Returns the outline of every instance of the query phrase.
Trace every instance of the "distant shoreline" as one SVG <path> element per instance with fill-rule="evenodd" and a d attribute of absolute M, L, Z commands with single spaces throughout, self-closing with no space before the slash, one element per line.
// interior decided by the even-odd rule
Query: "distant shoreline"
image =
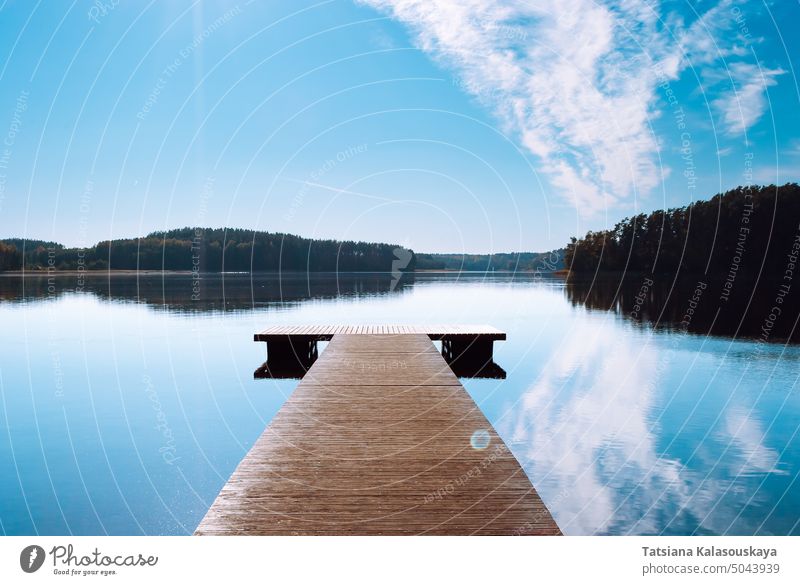
<path fill-rule="evenodd" d="M 28 270 L 0 271 L 0 277 L 5 276 L 44 276 L 83 275 L 106 275 L 110 276 L 121 275 L 151 275 L 155 274 L 172 275 L 191 275 L 193 271 L 187 270 L 183 271 L 169 270 L 164 271 L 158 270 L 131 270 L 127 269 L 113 270 L 76 270 Z"/>
<path fill-rule="evenodd" d="M 676 273 L 661 272 L 655 273 L 644 271 L 624 271 L 608 270 L 586 271 L 559 271 L 571 282 L 585 282 L 597 279 L 608 282 L 612 280 L 627 284 L 645 279 L 651 279 L 659 283 L 663 283 L 667 281 L 679 281 L 698 280 L 708 282 L 717 282 L 724 281 L 729 275 L 719 271 L 706 273 L 686 270 Z M 755 281 L 762 283 L 774 283 L 783 281 L 783 274 L 756 273 L 743 271 L 738 274 L 738 278 L 752 285 Z"/>
<path fill-rule="evenodd" d="M 209 275 L 225 275 L 292 274 L 326 275 L 331 274 L 379 274 L 392 275 L 392 271 L 312 271 L 294 270 L 245 272 L 247 271 L 213 272 L 203 272 L 197 273 L 190 270 L 152 270 L 113 269 L 111 270 L 97 269 L 73 270 L 28 270 L 0 271 L 0 277 L 7 276 L 35 276 L 39 277 L 79 275 L 106 276 L 131 275 L 158 275 L 171 276 L 175 275 L 190 276 L 194 274 Z M 429 269 L 419 269 L 405 272 L 402 274 L 437 274 L 441 273 L 454 274 L 533 274 L 537 273 L 564 276 L 569 272 L 565 270 L 547 271 L 539 271 L 527 269 L 514 270 L 485 270 Z"/>

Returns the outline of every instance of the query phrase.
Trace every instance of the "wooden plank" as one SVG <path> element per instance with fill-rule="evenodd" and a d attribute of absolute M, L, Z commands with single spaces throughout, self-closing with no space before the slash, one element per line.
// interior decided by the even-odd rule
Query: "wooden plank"
<path fill-rule="evenodd" d="M 405 335 L 401 336 L 383 335 L 349 335 L 346 345 L 341 339 L 345 336 L 337 335 L 328 345 L 325 353 L 343 350 L 348 351 L 375 353 L 380 352 L 413 351 L 437 353 L 434 346 L 426 336 Z M 381 342 L 389 339 L 393 340 L 391 344 L 385 344 Z"/>
<path fill-rule="evenodd" d="M 492 339 L 502 340 L 506 338 L 506 334 L 497 328 L 484 325 L 470 325 L 458 324 L 456 325 L 429 325 L 425 326 L 415 325 L 306 325 L 299 326 L 293 325 L 275 325 L 268 327 L 256 334 L 256 340 L 262 337 L 285 335 L 303 335 L 316 336 L 327 339 L 337 334 L 356 334 L 363 335 L 386 334 L 424 334 L 435 340 L 439 340 L 444 337 L 462 335 L 467 336 L 474 335 L 487 336 Z"/>
<path fill-rule="evenodd" d="M 455 324 L 447 325 L 427 325 L 423 326 L 407 324 L 381 325 L 352 325 L 331 324 L 327 325 L 271 325 L 258 333 L 268 335 L 294 335 L 303 334 L 307 335 L 346 334 L 362 334 L 366 335 L 381 334 L 398 334 L 402 333 L 411 334 L 442 335 L 491 335 L 502 334 L 502 331 L 492 326 Z"/>
<path fill-rule="evenodd" d="M 384 335 L 336 335 L 235 471 L 196 530 L 197 535 L 265 534 L 560 534 L 560 530 L 514 457 L 455 377 L 426 334 Z M 472 447 L 475 435 L 489 441 L 483 449 Z"/>

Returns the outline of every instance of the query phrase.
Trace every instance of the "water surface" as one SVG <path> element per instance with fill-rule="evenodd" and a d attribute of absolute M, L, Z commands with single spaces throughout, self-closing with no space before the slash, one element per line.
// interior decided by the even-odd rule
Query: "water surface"
<path fill-rule="evenodd" d="M 507 380 L 464 380 L 465 386 L 514 453 L 566 534 L 800 534 L 799 346 L 709 335 L 634 319 L 612 302 L 583 302 L 587 295 L 558 279 L 532 275 L 419 275 L 396 282 L 390 275 L 229 275 L 203 276 L 199 296 L 190 275 L 92 276 L 79 287 L 75 277 L 0 277 L 0 525 L 4 534 L 187 534 L 193 531 L 227 478 L 295 387 L 293 380 L 253 380 L 253 371 L 264 361 L 264 345 L 253 343 L 252 332 L 275 323 L 486 323 L 508 331 L 508 341 L 495 344 L 495 360 L 507 371 Z"/>

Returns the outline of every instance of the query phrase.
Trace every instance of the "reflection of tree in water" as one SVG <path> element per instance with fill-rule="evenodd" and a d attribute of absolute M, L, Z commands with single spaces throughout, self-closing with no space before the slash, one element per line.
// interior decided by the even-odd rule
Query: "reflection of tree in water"
<path fill-rule="evenodd" d="M 203 312 L 208 311 L 236 311 L 315 299 L 401 294 L 404 288 L 413 281 L 413 273 L 404 274 L 394 285 L 391 273 L 353 273 L 308 274 L 298 273 L 239 275 L 203 274 L 198 282 L 191 274 L 171 274 L 150 273 L 146 274 L 89 274 L 83 277 L 82 286 L 76 274 L 60 274 L 48 277 L 44 275 L 0 277 L 0 302 L 21 302 L 59 297 L 66 294 L 88 293 L 102 299 L 142 303 L 173 311 Z"/>
<path fill-rule="evenodd" d="M 766 341 L 783 341 L 800 342 L 800 333 L 797 326 L 800 315 L 800 283 L 786 290 L 780 281 L 770 280 L 755 281 L 743 275 L 735 281 L 729 295 L 723 298 L 724 280 L 685 277 L 674 280 L 649 277 L 625 278 L 606 276 L 594 279 L 571 279 L 566 286 L 566 293 L 573 306 L 584 305 L 591 309 L 611 311 L 631 320 L 661 327 L 686 330 L 693 333 L 752 338 L 760 338 Z"/>
<path fill-rule="evenodd" d="M 565 262 L 574 277 L 567 290 L 570 300 L 593 308 L 612 310 L 633 319 L 665 326 L 680 326 L 691 332 L 757 338 L 767 341 L 798 340 L 795 326 L 798 317 L 800 277 L 800 187 L 796 183 L 781 186 L 741 187 L 685 207 L 639 215 L 619 221 L 613 229 L 587 233 L 582 239 L 573 239 L 566 249 Z M 600 274 L 602 279 L 591 281 L 594 274 Z M 620 274 L 628 274 L 620 285 Z"/>

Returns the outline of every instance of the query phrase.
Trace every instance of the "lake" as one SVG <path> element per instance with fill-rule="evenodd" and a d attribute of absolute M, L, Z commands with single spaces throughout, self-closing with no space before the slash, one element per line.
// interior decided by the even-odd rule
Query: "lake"
<path fill-rule="evenodd" d="M 507 373 L 506 379 L 466 379 L 463 384 L 514 453 L 565 534 L 800 534 L 800 440 L 799 346 L 699 333 L 678 323 L 641 318 L 649 312 L 630 293 L 624 306 L 554 277 L 535 274 L 422 274 L 395 279 L 383 274 L 203 275 L 199 282 L 188 275 L 92 275 L 81 281 L 73 274 L 53 278 L 0 276 L 0 407 L 0 529 L 5 534 L 191 534 L 231 473 L 296 386 L 297 380 L 254 379 L 253 373 L 265 360 L 265 345 L 252 342 L 253 333 L 273 323 L 487 323 L 508 332 L 508 340 L 495 343 L 495 360 Z M 691 288 L 679 297 L 691 301 Z"/>

